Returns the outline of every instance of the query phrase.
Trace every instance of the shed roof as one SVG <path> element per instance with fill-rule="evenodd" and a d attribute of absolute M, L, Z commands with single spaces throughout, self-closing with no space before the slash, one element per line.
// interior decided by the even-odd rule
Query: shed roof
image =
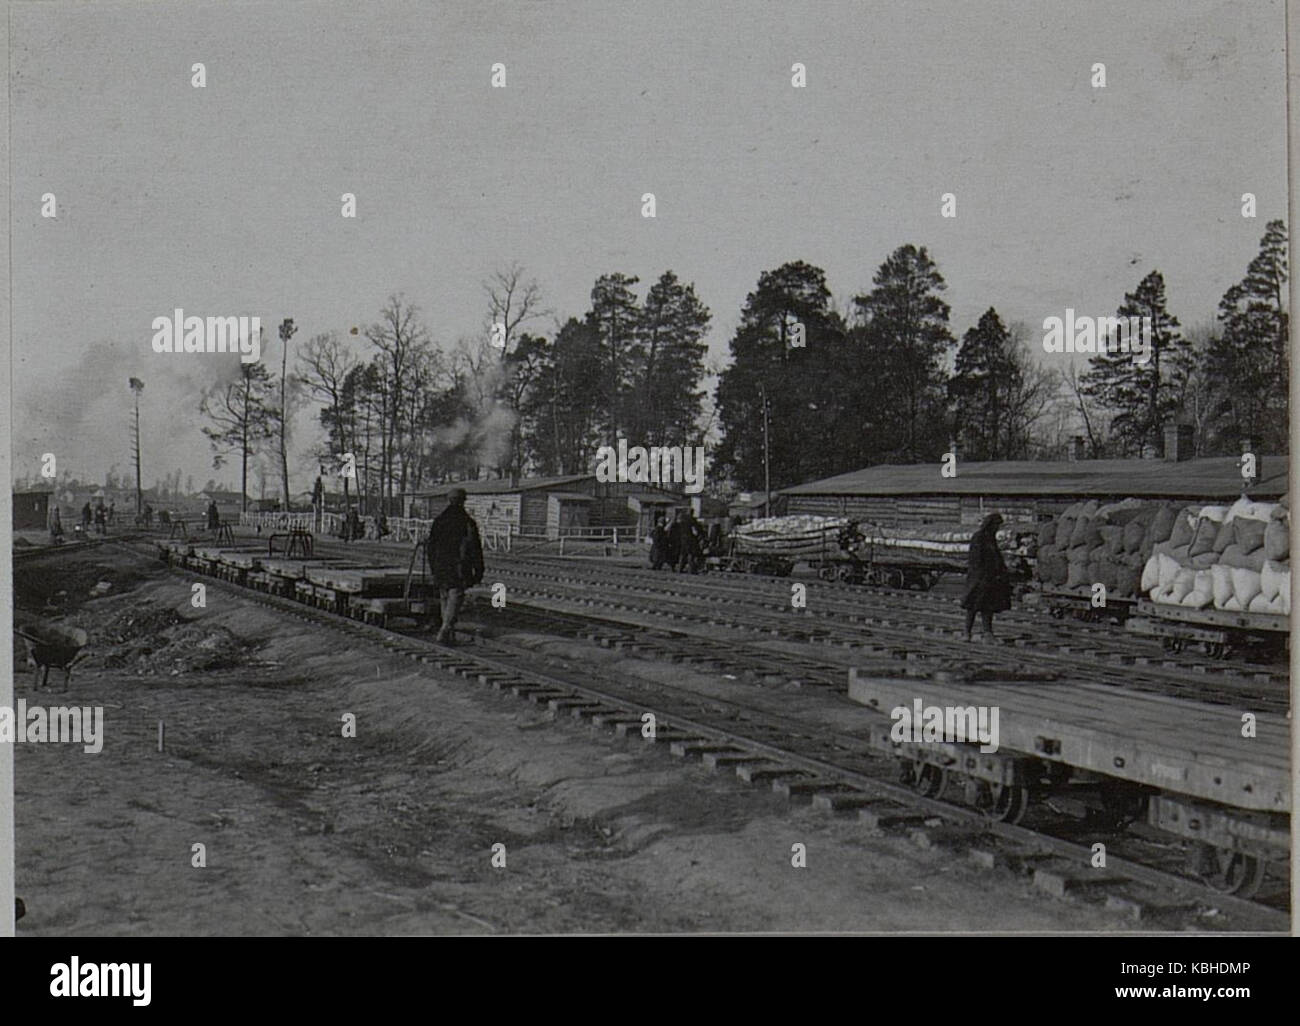
<path fill-rule="evenodd" d="M 582 493 L 558 492 L 550 492 L 550 497 L 565 501 L 594 502 L 595 500 L 593 496 Z"/>
<path fill-rule="evenodd" d="M 514 483 L 508 478 L 485 480 L 476 480 L 444 483 L 410 493 L 415 498 L 446 496 L 453 488 L 462 488 L 468 495 L 483 494 L 510 494 L 541 489 L 554 490 L 583 481 L 594 480 L 595 474 L 583 474 L 552 477 L 524 478 Z"/>
<path fill-rule="evenodd" d="M 1237 457 L 1214 457 L 1180 462 L 1157 460 L 1012 461 L 958 463 L 956 478 L 942 478 L 938 462 L 904 465 L 878 465 L 784 489 L 779 493 L 788 496 L 807 495 L 882 496 L 905 495 L 949 496 L 953 495 L 1136 496 L 1205 498 L 1238 496 L 1244 490 Z M 1260 456 L 1261 480 L 1248 491 L 1252 496 L 1269 497 L 1284 495 L 1288 488 L 1288 456 Z"/>

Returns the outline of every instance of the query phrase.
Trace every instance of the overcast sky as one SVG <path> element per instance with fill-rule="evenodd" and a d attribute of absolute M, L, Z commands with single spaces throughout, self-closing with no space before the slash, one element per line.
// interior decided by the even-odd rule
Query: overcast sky
<path fill-rule="evenodd" d="M 127 470 L 128 376 L 144 379 L 145 484 L 179 467 L 198 481 L 237 479 L 229 469 L 214 474 L 197 411 L 199 391 L 238 358 L 152 353 L 150 321 L 179 307 L 197 315 L 260 315 L 271 336 L 283 316 L 298 321 L 298 340 L 371 322 L 390 291 L 417 303 L 441 343 L 478 331 L 486 310 L 479 283 L 494 266 L 517 260 L 537 277 L 557 314 L 581 315 L 597 275 L 621 270 L 648 283 L 671 267 L 714 312 L 710 353 L 722 357 L 745 296 L 762 271 L 799 258 L 824 268 L 839 301 L 869 288 L 873 271 L 898 244 L 927 245 L 948 283 L 954 334 L 960 336 L 988 306 L 1034 327 L 1067 308 L 1107 315 L 1150 269 L 1164 272 L 1171 311 L 1187 325 L 1210 319 L 1223 290 L 1242 276 L 1269 219 L 1286 215 L 1283 3 L 1001 3 L 678 2 L 617 3 L 280 3 L 165 4 L 14 4 L 11 8 L 13 336 L 15 474 L 35 473 L 40 452 L 58 453 L 61 469 L 98 479 L 112 462 Z M 57 195 L 58 220 L 39 217 L 42 193 Z M 358 219 L 340 217 L 341 193 L 357 194 Z M 1240 217 L 1241 193 L 1258 196 L 1258 219 Z M 957 218 L 939 217 L 942 193 L 957 194 Z M 507 88 L 490 88 L 490 66 L 507 65 Z M 644 191 L 657 196 L 657 219 L 639 216 Z M 807 89 L 791 88 L 793 62 L 807 65 Z M 207 88 L 191 88 L 191 64 L 206 64 Z M 1090 87 L 1093 63 L 1106 63 L 1106 89 Z M 302 422 L 294 445 L 302 452 L 311 440 Z M 278 341 L 264 357 L 279 369 Z"/>

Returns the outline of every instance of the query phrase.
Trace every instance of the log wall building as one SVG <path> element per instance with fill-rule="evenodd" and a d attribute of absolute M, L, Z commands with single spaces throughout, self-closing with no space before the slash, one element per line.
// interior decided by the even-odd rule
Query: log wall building
<path fill-rule="evenodd" d="M 958 464 L 955 478 L 941 477 L 941 464 L 880 465 L 781 490 L 786 513 L 831 515 L 882 524 L 976 524 L 988 513 L 999 512 L 1009 521 L 1030 522 L 1055 516 L 1080 498 L 1116 501 L 1130 497 L 1211 502 L 1219 500 L 1230 502 L 1244 494 L 1259 500 L 1276 499 L 1288 491 L 1288 456 L 1263 456 L 1257 459 L 1258 478 L 1252 483 L 1243 479 L 1238 457 L 1223 457 L 1189 460 L 1006 461 Z"/>

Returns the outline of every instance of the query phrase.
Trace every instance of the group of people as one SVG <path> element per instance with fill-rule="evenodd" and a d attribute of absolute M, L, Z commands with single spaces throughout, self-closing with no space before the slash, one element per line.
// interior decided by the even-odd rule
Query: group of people
<path fill-rule="evenodd" d="M 345 542 L 364 539 L 366 535 L 366 525 L 354 506 L 340 521 L 337 534 L 340 539 Z M 391 533 L 387 516 L 382 510 L 377 516 L 374 523 L 376 540 L 382 539 Z"/>
<path fill-rule="evenodd" d="M 722 544 L 722 526 L 715 522 L 706 529 L 689 509 L 678 509 L 670 525 L 662 512 L 656 513 L 651 534 L 650 566 L 657 571 L 666 565 L 674 571 L 697 573 L 703 569 L 706 555 L 715 554 Z"/>
<path fill-rule="evenodd" d="M 115 522 L 115 502 L 105 507 L 101 498 L 93 510 L 88 500 L 81 510 L 81 521 L 83 533 L 90 534 L 93 522 L 95 533 L 106 536 L 107 526 Z M 60 522 L 60 534 L 62 534 L 62 527 Z"/>

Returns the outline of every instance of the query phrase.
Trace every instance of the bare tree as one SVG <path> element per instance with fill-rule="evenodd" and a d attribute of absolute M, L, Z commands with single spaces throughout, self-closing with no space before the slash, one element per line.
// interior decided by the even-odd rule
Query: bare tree
<path fill-rule="evenodd" d="M 380 387 L 381 496 L 386 510 L 391 507 L 396 483 L 399 492 L 405 490 L 405 466 L 396 467 L 403 439 L 409 427 L 405 415 L 407 407 L 405 402 L 411 368 L 419 352 L 430 346 L 430 335 L 420 319 L 418 307 L 406 302 L 401 295 L 391 295 L 381 312 L 379 321 L 366 329 L 366 337 L 376 349 L 381 372 Z"/>
<path fill-rule="evenodd" d="M 213 467 L 219 469 L 233 454 L 238 453 L 241 464 L 241 509 L 247 511 L 248 460 L 257 454 L 261 442 L 273 437 L 273 415 L 267 403 L 271 385 L 269 375 L 261 363 L 241 363 L 238 380 L 212 386 L 202 397 L 200 411 L 212 421 L 213 426 L 203 426 L 202 431 L 209 439 L 214 452 Z"/>
<path fill-rule="evenodd" d="M 540 286 L 535 279 L 524 280 L 525 269 L 515 261 L 506 267 L 495 270 L 481 285 L 489 300 L 488 335 L 500 349 L 499 359 L 503 364 L 514 349 L 514 342 L 521 326 L 529 321 L 549 316 L 552 311 L 543 309 Z"/>
<path fill-rule="evenodd" d="M 1004 450 L 1007 458 L 1015 459 L 1029 458 L 1042 431 L 1044 421 L 1048 417 L 1061 386 L 1061 375 L 1033 358 L 1033 335 L 1023 322 L 1014 322 L 1010 327 L 1011 342 L 1007 354 L 1009 362 L 1017 369 L 1015 386 L 1006 395 L 1006 442 Z"/>
<path fill-rule="evenodd" d="M 337 456 L 349 450 L 355 430 L 354 394 L 345 387 L 350 374 L 358 364 L 358 360 L 346 343 L 332 333 L 314 335 L 298 352 L 296 378 L 307 393 L 323 405 L 322 419 L 329 435 L 327 445 L 331 456 Z M 349 505 L 349 478 L 343 477 L 345 508 Z"/>
<path fill-rule="evenodd" d="M 1106 450 L 1104 435 L 1109 422 L 1104 412 L 1093 399 L 1084 392 L 1078 365 L 1070 363 L 1061 374 L 1061 378 L 1070 408 L 1078 415 L 1082 423 L 1087 441 L 1089 454 L 1094 458 L 1104 455 Z"/>

